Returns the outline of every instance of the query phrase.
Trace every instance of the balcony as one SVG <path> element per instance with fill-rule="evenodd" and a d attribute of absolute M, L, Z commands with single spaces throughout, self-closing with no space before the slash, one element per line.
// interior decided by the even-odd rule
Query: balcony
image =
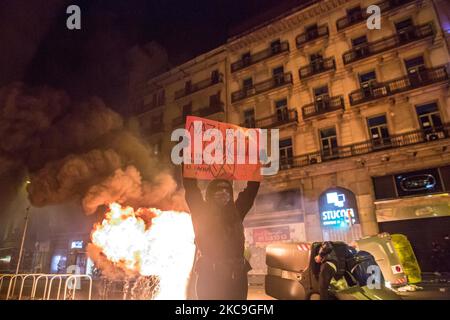
<path fill-rule="evenodd" d="M 434 29 L 432 23 L 425 24 L 404 29 L 392 36 L 381 39 L 376 41 L 363 44 L 349 50 L 342 55 L 344 64 L 348 64 L 374 55 L 397 47 L 400 47 L 409 43 L 423 39 L 434 35 Z"/>
<path fill-rule="evenodd" d="M 207 117 L 217 113 L 224 112 L 224 103 L 220 101 L 221 102 L 218 102 L 202 108 L 191 113 L 192 116 Z M 172 121 L 172 125 L 173 127 L 177 127 L 183 125 L 185 122 L 185 116 L 181 116 L 174 118 Z"/>
<path fill-rule="evenodd" d="M 271 90 L 277 88 L 292 84 L 292 75 L 289 71 L 289 73 L 285 73 L 280 75 L 274 76 L 271 78 L 262 82 L 254 84 L 253 86 L 236 91 L 231 94 L 232 103 L 263 93 Z"/>
<path fill-rule="evenodd" d="M 297 36 L 296 39 L 296 45 L 298 49 L 307 43 L 320 38 L 324 37 L 328 37 L 329 33 L 328 26 L 326 25 L 322 25 L 324 26 L 321 26 L 316 29 L 310 30 Z"/>
<path fill-rule="evenodd" d="M 348 15 L 338 19 L 336 22 L 337 30 L 339 31 L 351 26 L 367 20 L 370 15 L 367 12 L 366 8 L 362 8 L 360 12 L 356 14 L 350 16 Z M 414 1 L 415 0 L 385 0 L 387 1 L 382 1 L 376 4 L 376 5 L 380 7 L 381 13 L 384 13 L 393 9 Z"/>
<path fill-rule="evenodd" d="M 247 127 L 258 128 L 263 128 L 267 129 L 295 123 L 299 122 L 298 121 L 298 115 L 296 109 L 288 109 L 286 108 L 270 116 L 262 118 L 255 120 L 252 125 Z M 246 125 L 247 124 L 241 124 L 242 127 L 246 127 Z"/>
<path fill-rule="evenodd" d="M 254 54 L 248 57 L 245 57 L 231 64 L 231 72 L 235 72 L 262 61 L 289 51 L 289 45 L 288 41 L 283 41 L 285 42 L 281 42 L 279 46 L 273 46 L 261 51 Z"/>
<path fill-rule="evenodd" d="M 217 76 L 212 76 L 197 83 L 191 84 L 191 85 L 184 88 L 175 92 L 175 99 L 179 99 L 187 96 L 204 89 L 219 83 L 223 83 L 223 74 L 218 72 Z"/>
<path fill-rule="evenodd" d="M 314 102 L 306 105 L 302 107 L 302 114 L 304 120 L 311 117 L 330 112 L 338 110 L 344 110 L 345 107 L 343 95 L 339 95 L 341 96 L 326 97 L 319 101 Z"/>
<path fill-rule="evenodd" d="M 301 79 L 305 79 L 314 75 L 322 73 L 328 71 L 337 69 L 336 68 L 335 61 L 334 57 L 323 59 L 314 61 L 310 64 L 299 69 L 299 76 Z"/>
<path fill-rule="evenodd" d="M 313 164 L 362 155 L 383 150 L 384 151 L 401 147 L 414 145 L 438 140 L 448 138 L 450 137 L 450 122 L 438 127 L 417 130 L 401 134 L 388 137 L 389 138 L 375 140 L 371 139 L 363 142 L 335 148 L 325 153 L 321 151 L 302 155 L 280 160 L 280 170 L 307 166 Z"/>
<path fill-rule="evenodd" d="M 367 86 L 354 91 L 349 94 L 350 102 L 351 105 L 355 105 L 371 101 L 403 92 L 411 90 L 431 84 L 449 80 L 449 76 L 445 66 L 446 65 L 427 69 L 425 68 L 405 76 L 392 80 L 380 83 L 375 82 L 367 85 Z"/>

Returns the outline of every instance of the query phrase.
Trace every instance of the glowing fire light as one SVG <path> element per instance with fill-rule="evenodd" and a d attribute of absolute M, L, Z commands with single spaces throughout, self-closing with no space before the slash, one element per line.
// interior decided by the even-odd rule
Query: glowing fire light
<path fill-rule="evenodd" d="M 118 267 L 139 273 L 141 276 L 159 276 L 159 290 L 156 299 L 186 299 L 186 286 L 193 262 L 195 249 L 194 236 L 190 215 L 184 212 L 170 211 L 162 211 L 158 209 L 141 208 L 135 211 L 132 207 L 123 207 L 119 204 L 114 203 L 109 205 L 109 210 L 101 224 L 96 224 L 91 235 L 92 243 L 101 249 L 105 256 Z"/>

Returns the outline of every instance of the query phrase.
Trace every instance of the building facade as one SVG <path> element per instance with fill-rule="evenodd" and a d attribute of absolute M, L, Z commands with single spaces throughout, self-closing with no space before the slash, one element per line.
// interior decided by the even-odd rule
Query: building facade
<path fill-rule="evenodd" d="M 149 80 L 146 98 L 148 108 L 137 116 L 156 154 L 168 161 L 173 143 L 169 140 L 172 129 L 183 126 L 186 115 L 196 115 L 249 127 L 280 129 L 280 171 L 276 176 L 265 177 L 256 205 L 245 221 L 247 244 L 250 250 L 255 274 L 265 272 L 264 249 L 267 243 L 281 241 L 352 240 L 384 231 L 408 235 L 425 270 L 433 268 L 427 256 L 432 242 L 441 237 L 450 229 L 450 168 L 449 23 L 447 2 L 426 0 L 386 0 L 382 1 L 324 0 L 311 3 L 231 38 L 222 46 Z M 368 30 L 366 7 L 376 3 L 381 11 L 381 29 Z"/>

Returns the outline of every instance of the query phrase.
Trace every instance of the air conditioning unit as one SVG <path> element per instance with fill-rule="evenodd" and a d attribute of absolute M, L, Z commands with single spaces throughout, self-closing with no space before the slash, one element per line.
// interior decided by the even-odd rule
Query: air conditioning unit
<path fill-rule="evenodd" d="M 310 156 L 309 159 L 309 163 L 312 164 L 321 163 L 322 161 L 321 162 L 321 157 L 318 155 L 314 156 Z"/>
<path fill-rule="evenodd" d="M 444 132 L 440 131 L 436 131 L 438 132 L 427 133 L 426 136 L 426 140 L 429 141 L 434 141 L 440 139 L 445 138 L 445 136 Z"/>

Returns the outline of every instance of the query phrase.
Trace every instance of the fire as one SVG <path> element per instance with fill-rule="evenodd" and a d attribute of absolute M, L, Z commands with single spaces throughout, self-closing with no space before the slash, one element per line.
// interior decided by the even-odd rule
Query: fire
<path fill-rule="evenodd" d="M 125 270 L 135 272 L 143 276 L 157 276 L 159 280 L 159 291 L 156 299 L 186 299 L 185 292 L 188 279 L 192 266 L 195 252 L 194 235 L 191 219 L 189 213 L 173 211 L 162 211 L 158 209 L 141 208 L 135 211 L 132 207 L 123 207 L 117 203 L 112 203 L 102 222 L 95 225 L 91 235 L 91 240 L 114 265 Z"/>

